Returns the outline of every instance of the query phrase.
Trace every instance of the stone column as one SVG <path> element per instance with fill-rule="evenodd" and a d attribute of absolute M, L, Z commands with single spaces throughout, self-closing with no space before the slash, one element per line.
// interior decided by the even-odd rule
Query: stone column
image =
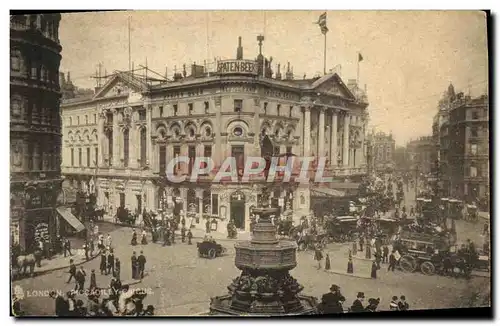
<path fill-rule="evenodd" d="M 151 123 L 152 115 L 152 107 L 150 104 L 146 105 L 146 120 L 147 124 L 146 129 L 146 157 L 150 168 L 153 163 L 154 159 L 154 153 L 152 145 L 152 121 Z"/>
<path fill-rule="evenodd" d="M 318 137 L 318 151 L 317 155 L 318 159 L 323 156 L 324 156 L 325 152 L 324 150 L 325 140 L 325 107 L 321 107 L 320 109 L 319 116 Z"/>
<path fill-rule="evenodd" d="M 348 113 L 346 112 L 344 117 L 343 136 L 343 166 L 348 168 L 349 164 L 349 127 L 350 117 Z"/>
<path fill-rule="evenodd" d="M 112 125 L 113 131 L 113 154 L 112 163 L 113 167 L 118 167 L 120 163 L 121 154 L 119 151 L 120 145 L 119 147 L 120 136 L 120 132 L 118 122 L 118 112 L 117 110 L 113 110 L 113 127 Z"/>
<path fill-rule="evenodd" d="M 254 101 L 254 111 L 253 128 L 254 138 L 253 155 L 256 156 L 260 156 L 261 151 L 260 148 L 260 116 L 259 118 L 260 110 L 260 98 L 255 98 Z"/>
<path fill-rule="evenodd" d="M 334 110 L 332 113 L 331 127 L 330 130 L 331 134 L 330 141 L 330 161 L 332 166 L 337 166 L 337 155 L 338 157 L 337 150 L 337 141 L 338 143 L 337 136 L 337 112 Z"/>
<path fill-rule="evenodd" d="M 215 99 L 214 104 L 216 116 L 214 129 L 212 129 L 215 134 L 215 147 L 213 152 L 214 164 L 219 167 L 222 162 L 221 160 L 223 155 L 221 142 L 222 142 L 221 136 L 221 132 L 225 132 L 225 130 L 222 130 L 221 101 L 221 96 L 217 96 Z"/>
<path fill-rule="evenodd" d="M 306 157 L 309 157 L 311 152 L 310 151 L 310 147 L 311 127 L 311 106 L 308 106 L 304 107 L 304 141 L 303 139 L 304 147 L 304 151 L 303 155 Z"/>
<path fill-rule="evenodd" d="M 97 143 L 98 147 L 98 163 L 97 161 L 98 166 L 103 166 L 104 164 L 104 152 L 103 150 L 104 146 L 104 142 L 106 139 L 104 132 L 105 115 L 103 113 L 99 113 L 98 116 L 98 132 L 97 130 L 98 139 Z"/>

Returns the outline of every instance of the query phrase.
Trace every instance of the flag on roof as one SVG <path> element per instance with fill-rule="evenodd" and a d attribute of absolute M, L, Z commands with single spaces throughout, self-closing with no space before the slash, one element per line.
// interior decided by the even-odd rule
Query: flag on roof
<path fill-rule="evenodd" d="M 316 22 L 320 27 L 322 34 L 324 34 L 324 35 L 329 31 L 327 25 L 327 14 L 325 11 L 324 13 L 320 15 L 317 22 Z"/>

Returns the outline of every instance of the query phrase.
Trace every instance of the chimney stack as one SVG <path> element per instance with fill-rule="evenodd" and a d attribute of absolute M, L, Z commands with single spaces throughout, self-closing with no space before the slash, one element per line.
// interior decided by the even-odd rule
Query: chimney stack
<path fill-rule="evenodd" d="M 238 60 L 242 60 L 243 58 L 243 52 L 242 43 L 242 39 L 241 35 L 238 39 L 238 43 L 236 59 Z"/>
<path fill-rule="evenodd" d="M 288 61 L 287 66 L 287 71 L 285 75 L 285 79 L 288 80 L 292 80 L 293 78 L 293 73 L 291 69 L 290 68 L 290 64 Z"/>
<path fill-rule="evenodd" d="M 70 83 L 71 83 L 70 73 L 68 70 L 67 75 L 67 82 Z"/>
<path fill-rule="evenodd" d="M 65 76 L 63 72 L 60 72 L 59 75 L 59 82 L 61 89 L 65 84 Z"/>
<path fill-rule="evenodd" d="M 282 76 L 280 70 L 280 64 L 277 65 L 277 70 L 276 77 L 274 77 L 278 80 L 281 80 L 282 78 Z"/>

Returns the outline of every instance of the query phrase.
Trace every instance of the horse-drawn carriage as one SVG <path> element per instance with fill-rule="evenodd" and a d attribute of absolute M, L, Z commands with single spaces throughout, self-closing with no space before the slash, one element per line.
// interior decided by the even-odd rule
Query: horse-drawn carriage
<path fill-rule="evenodd" d="M 223 245 L 218 244 L 213 240 L 204 240 L 203 242 L 199 242 L 197 243 L 198 253 L 199 257 L 213 259 L 221 256 L 227 252 L 227 249 L 222 246 Z"/>
<path fill-rule="evenodd" d="M 358 231 L 358 218 L 351 216 L 341 216 L 337 217 L 331 217 L 325 218 L 324 225 L 326 232 L 327 236 L 335 242 L 342 243 L 347 242 L 354 241 L 357 235 Z"/>
<path fill-rule="evenodd" d="M 414 272 L 419 270 L 426 275 L 433 275 L 438 271 L 442 271 L 449 268 L 460 265 L 457 254 L 450 253 L 451 241 L 445 233 L 436 235 L 403 231 L 399 240 L 392 247 L 402 255 L 399 261 L 399 265 L 402 270 L 406 272 Z"/>
<path fill-rule="evenodd" d="M 137 218 L 137 214 L 133 214 L 128 208 L 122 207 L 117 207 L 117 212 L 115 217 L 118 222 L 125 224 L 131 225 L 135 225 L 135 222 Z"/>

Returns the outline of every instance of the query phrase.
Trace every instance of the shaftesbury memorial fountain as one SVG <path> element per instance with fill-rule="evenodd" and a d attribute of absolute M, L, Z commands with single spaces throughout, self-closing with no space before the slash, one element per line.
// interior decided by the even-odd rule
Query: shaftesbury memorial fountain
<path fill-rule="evenodd" d="M 268 208 L 268 193 L 267 188 L 262 195 L 262 201 L 259 208 L 255 208 L 253 212 L 259 219 L 254 226 L 251 241 L 241 241 L 235 245 L 236 253 L 235 266 L 242 271 L 240 276 L 234 279 L 228 287 L 229 294 L 211 298 L 210 309 L 210 315 L 237 315 L 256 316 L 285 315 L 307 315 L 316 314 L 317 300 L 313 297 L 299 294 L 304 288 L 288 272 L 297 266 L 296 257 L 297 244 L 293 241 L 277 239 L 277 230 L 271 221 L 271 216 L 279 214 L 279 208 Z"/>

